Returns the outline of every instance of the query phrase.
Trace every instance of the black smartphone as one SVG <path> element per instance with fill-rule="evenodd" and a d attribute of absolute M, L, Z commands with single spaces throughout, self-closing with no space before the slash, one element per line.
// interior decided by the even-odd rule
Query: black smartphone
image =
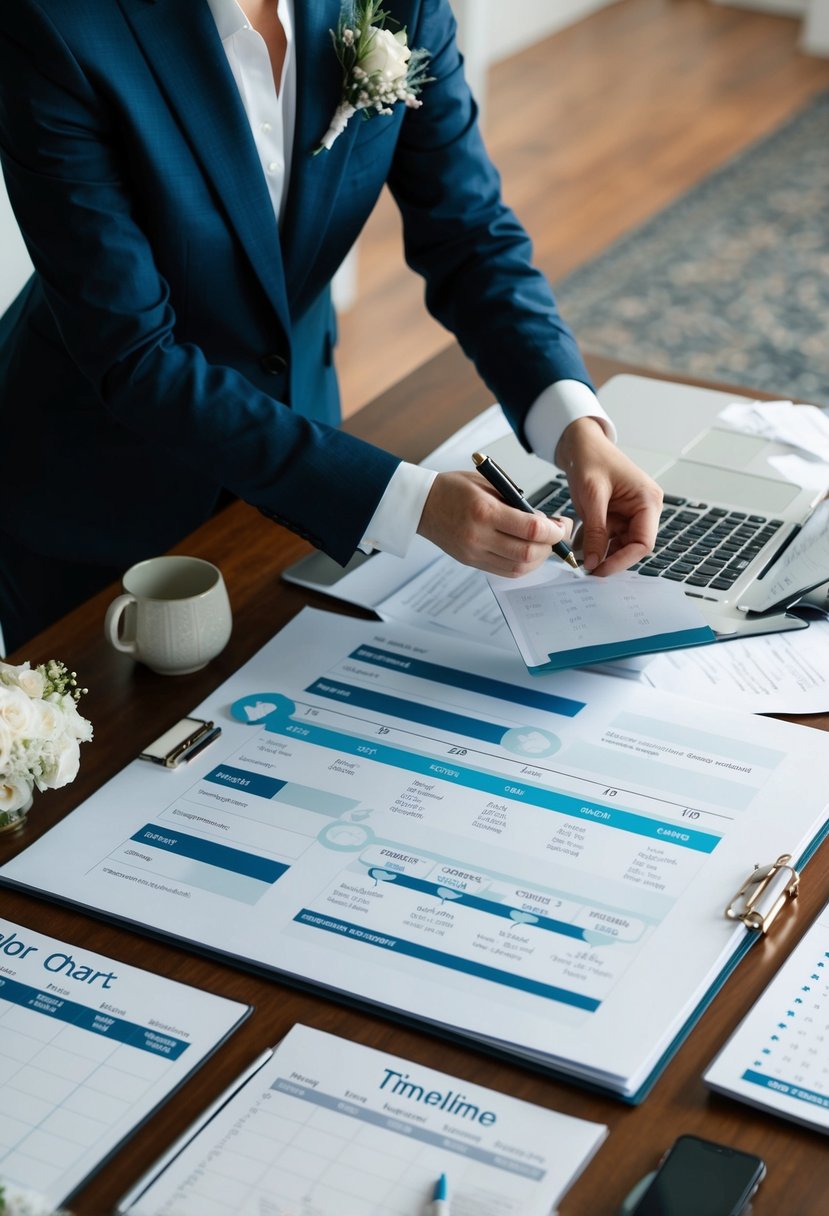
<path fill-rule="evenodd" d="M 678 1138 L 664 1157 L 650 1184 L 629 1216 L 740 1216 L 765 1175 L 765 1165 L 760 1157 L 691 1135 L 683 1135 Z"/>

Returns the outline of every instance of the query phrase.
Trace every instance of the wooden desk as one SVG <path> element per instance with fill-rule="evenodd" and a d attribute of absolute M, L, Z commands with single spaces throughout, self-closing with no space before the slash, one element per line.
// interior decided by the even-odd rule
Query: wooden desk
<path fill-rule="evenodd" d="M 12 920 L 136 965 L 256 1006 L 243 1027 L 87 1185 L 71 1205 L 78 1216 L 103 1216 L 180 1132 L 261 1051 L 299 1022 L 374 1046 L 553 1109 L 609 1124 L 611 1136 L 561 1206 L 562 1216 L 611 1216 L 635 1181 L 654 1166 L 662 1150 L 680 1133 L 692 1132 L 761 1154 L 769 1170 L 754 1205 L 754 1216 L 819 1216 L 829 1210 L 829 1154 L 825 1137 L 708 1093 L 700 1079 L 704 1068 L 829 897 L 829 848 L 825 847 L 809 864 L 795 909 L 742 962 L 641 1106 L 632 1108 L 390 1022 L 193 955 L 178 948 L 17 893 L 0 890 L 2 913 Z M 84 746 L 79 778 L 65 789 L 38 796 L 25 834 L 0 844 L 0 862 L 4 862 L 56 822 L 136 755 L 140 746 L 194 706 L 247 659 L 306 603 L 346 611 L 341 605 L 279 582 L 279 571 L 308 550 L 306 544 L 238 502 L 193 534 L 179 549 L 215 561 L 224 572 L 234 612 L 234 632 L 226 651 L 199 674 L 173 678 L 158 676 L 107 646 L 102 633 L 104 613 L 117 588 L 101 593 L 34 640 L 15 659 L 36 663 L 55 656 L 67 662 L 91 690 L 82 707 L 95 726 L 95 740 Z M 348 429 L 416 461 L 458 427 L 488 405 L 491 398 L 459 351 L 449 348 L 351 419 Z M 597 384 L 625 367 L 595 358 L 589 362 Z M 829 714 L 803 719 L 812 727 L 827 729 Z"/>

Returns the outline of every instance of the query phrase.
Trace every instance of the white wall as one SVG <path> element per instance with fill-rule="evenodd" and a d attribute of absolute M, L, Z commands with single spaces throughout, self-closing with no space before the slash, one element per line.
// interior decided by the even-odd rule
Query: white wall
<path fill-rule="evenodd" d="M 511 3 L 506 3 L 502 0 L 470 0 L 475 6 L 486 10 L 488 34 L 489 63 L 506 57 L 601 8 L 606 7 L 618 0 L 515 0 Z"/>
<path fill-rule="evenodd" d="M 809 0 L 808 10 L 805 19 L 801 45 L 804 50 L 815 55 L 829 56 L 829 0 Z"/>
<path fill-rule="evenodd" d="M 713 2 L 727 7 L 736 7 L 785 15 L 803 16 L 807 8 L 808 0 L 713 0 Z"/>
<path fill-rule="evenodd" d="M 15 297 L 31 272 L 31 264 L 8 201 L 1 173 L 0 176 L 0 316 Z"/>
<path fill-rule="evenodd" d="M 808 54 L 823 56 L 829 56 L 829 0 L 712 0 L 713 3 L 775 13 L 803 18 L 803 24 L 800 45 L 801 49 Z"/>

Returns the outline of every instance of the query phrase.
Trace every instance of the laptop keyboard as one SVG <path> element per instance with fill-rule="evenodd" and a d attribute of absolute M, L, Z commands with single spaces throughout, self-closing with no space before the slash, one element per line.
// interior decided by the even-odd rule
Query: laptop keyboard
<path fill-rule="evenodd" d="M 702 594 L 701 587 L 721 592 L 730 588 L 785 523 L 781 519 L 745 513 L 665 494 L 654 552 L 632 567 L 642 575 L 661 577 L 686 584 L 693 594 Z M 547 515 L 574 516 L 565 476 L 561 473 L 556 480 L 543 487 L 530 498 L 531 504 Z"/>

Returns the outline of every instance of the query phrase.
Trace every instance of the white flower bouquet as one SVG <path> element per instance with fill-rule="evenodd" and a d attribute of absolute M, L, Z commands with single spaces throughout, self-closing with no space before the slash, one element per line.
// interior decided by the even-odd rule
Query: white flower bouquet
<path fill-rule="evenodd" d="M 417 108 L 423 103 L 417 99 L 423 85 L 432 79 L 425 72 L 430 53 L 425 50 L 408 48 L 405 28 L 393 33 L 384 26 L 390 15 L 381 8 L 382 0 L 365 0 L 361 3 L 350 0 L 343 5 L 337 31 L 330 30 L 336 54 L 342 69 L 342 97 L 328 129 L 314 153 L 329 149 L 355 113 L 362 111 L 364 118 L 392 114 L 392 106 L 400 101 L 410 108 Z"/>
<path fill-rule="evenodd" d="M 31 803 L 34 788 L 41 790 L 61 787 L 72 781 L 78 773 L 81 743 L 92 738 L 91 724 L 78 712 L 77 703 L 85 690 L 78 687 L 75 673 L 69 672 L 63 663 L 53 660 L 33 668 L 27 663 L 16 666 L 0 662 L 0 830 L 14 826 Z"/>
<path fill-rule="evenodd" d="M 0 1216 L 72 1216 L 69 1212 L 63 1209 L 57 1211 L 37 1193 L 19 1188 L 9 1186 L 0 1180 Z"/>

